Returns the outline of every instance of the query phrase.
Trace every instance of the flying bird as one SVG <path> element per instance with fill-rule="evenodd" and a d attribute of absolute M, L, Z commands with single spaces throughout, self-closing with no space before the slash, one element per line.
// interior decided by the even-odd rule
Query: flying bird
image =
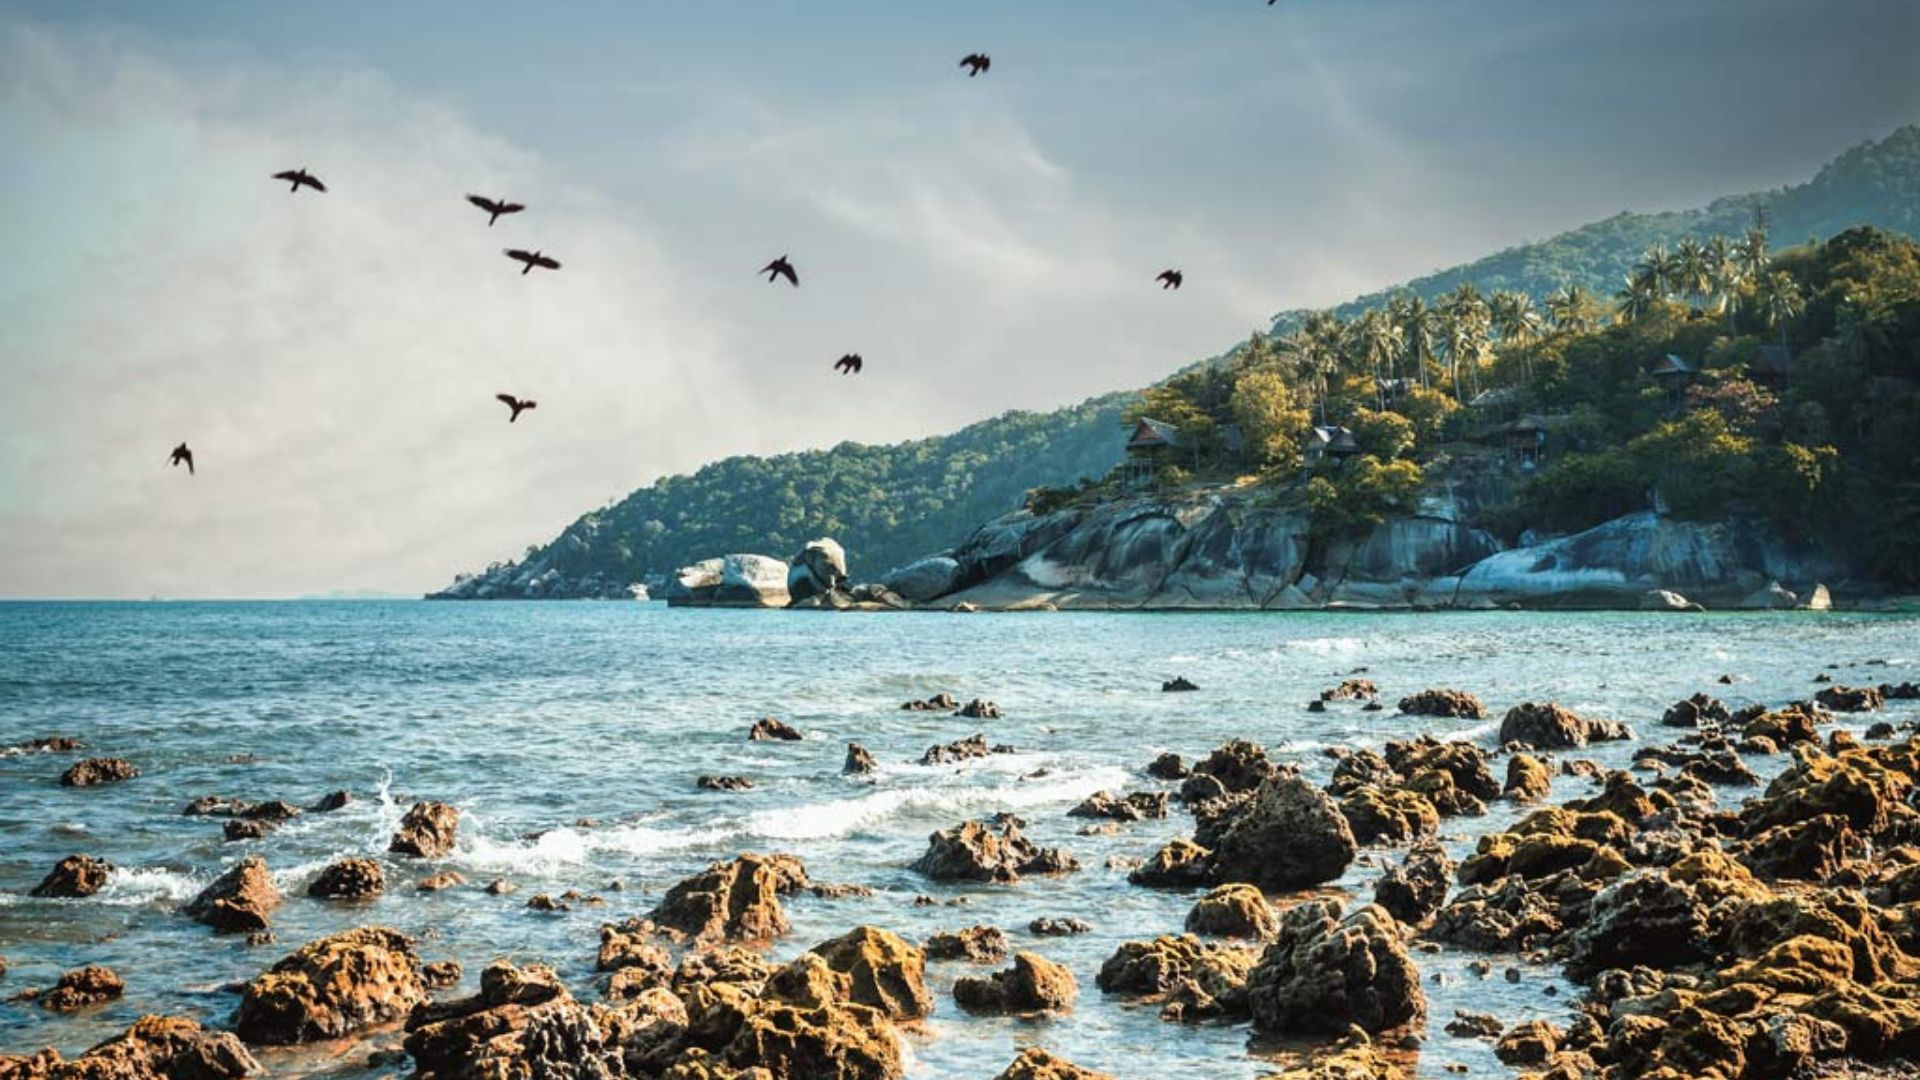
<path fill-rule="evenodd" d="M 473 205 L 489 213 L 489 226 L 493 225 L 500 216 L 518 213 L 525 209 L 524 204 L 492 199 L 477 195 L 470 194 L 465 197 Z"/>
<path fill-rule="evenodd" d="M 328 189 L 318 178 L 312 175 L 304 167 L 299 169 L 284 171 L 274 174 L 272 178 L 290 182 L 290 193 L 298 192 L 299 188 L 303 186 L 308 186 L 319 192 L 325 193 Z"/>
<path fill-rule="evenodd" d="M 975 77 L 991 68 L 991 60 L 988 55 L 976 52 L 968 55 L 961 60 L 959 66 L 967 68 L 969 78 Z"/>
<path fill-rule="evenodd" d="M 552 258 L 544 256 L 540 251 L 529 252 L 519 249 L 505 249 L 504 254 L 509 257 L 524 264 L 521 273 L 524 276 L 537 267 L 550 270 L 557 270 L 561 268 L 561 264 Z"/>
<path fill-rule="evenodd" d="M 537 408 L 537 402 L 530 400 L 524 400 L 507 393 L 496 394 L 496 399 L 507 405 L 511 409 L 510 423 L 515 422 L 522 411 Z"/>
<path fill-rule="evenodd" d="M 760 273 L 767 274 L 769 283 L 777 281 L 780 277 L 784 277 L 796 288 L 799 284 L 796 271 L 785 254 L 765 266 Z"/>
<path fill-rule="evenodd" d="M 858 353 L 850 353 L 845 355 L 833 365 L 835 370 L 839 371 L 842 375 L 857 374 L 862 370 L 864 361 Z"/>
<path fill-rule="evenodd" d="M 1174 269 L 1168 269 L 1159 274 L 1155 280 L 1161 282 L 1163 290 L 1171 289 L 1178 290 L 1182 286 L 1184 278 L 1181 271 Z"/>
<path fill-rule="evenodd" d="M 193 455 L 187 444 L 183 442 L 172 450 L 169 460 L 170 466 L 177 467 L 184 463 L 188 468 L 191 476 L 195 472 Z"/>

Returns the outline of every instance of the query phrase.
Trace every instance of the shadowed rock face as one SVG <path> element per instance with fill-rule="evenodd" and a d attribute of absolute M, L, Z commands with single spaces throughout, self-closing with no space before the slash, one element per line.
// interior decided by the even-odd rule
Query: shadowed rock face
<path fill-rule="evenodd" d="M 1264 890 L 1278 892 L 1319 884 L 1340 877 L 1358 850 L 1351 827 L 1332 798 L 1306 780 L 1296 776 L 1280 776 L 1265 781 L 1223 836 L 1212 854 L 1213 879 L 1223 882 L 1246 882 Z"/>
<path fill-rule="evenodd" d="M 0 1075 L 32 1080 L 50 1077 L 102 1080 L 142 1080 L 146 1078 L 168 1078 L 172 1080 L 237 1080 L 261 1072 L 259 1065 L 236 1036 L 230 1033 L 208 1031 L 195 1021 L 182 1017 L 152 1015 L 143 1017 L 123 1033 L 93 1046 L 79 1057 L 67 1062 L 52 1048 L 30 1058 L 12 1058 L 0 1053 Z"/>
<path fill-rule="evenodd" d="M 257 856 L 249 856 L 224 873 L 197 896 L 183 911 L 186 915 L 221 932 L 253 932 L 267 929 L 269 913 L 281 903 L 282 897 L 270 878 L 265 861 Z"/>
<path fill-rule="evenodd" d="M 1305 901 L 1283 915 L 1279 932 L 1248 979 L 1249 1004 L 1256 1030 L 1275 1032 L 1341 1032 L 1351 1025 L 1372 1033 L 1419 1023 L 1425 1016 L 1426 1002 L 1417 971 L 1401 942 L 1398 925 L 1383 909 L 1369 905 L 1341 919 L 1338 901 Z"/>
<path fill-rule="evenodd" d="M 1168 608 L 1287 609 L 1330 605 L 1473 607 L 1497 606 L 1639 608 L 1648 592 L 1663 589 L 1715 607 L 1737 607 L 1775 580 L 1805 582 L 1846 575 L 1847 568 L 1798 556 L 1776 536 L 1756 524 L 1685 522 L 1648 512 L 1630 515 L 1577 534 L 1506 551 L 1492 534 L 1461 523 L 1459 507 L 1437 498 L 1431 512 L 1385 521 L 1357 540 L 1309 543 L 1310 519 L 1299 511 L 1259 506 L 1244 494 L 1214 492 L 1177 498 L 1145 497 L 1045 515 L 1014 514 L 983 526 L 953 552 L 952 590 L 939 597 L 941 604 L 965 602 L 992 609 L 1046 601 L 1062 608 Z"/>

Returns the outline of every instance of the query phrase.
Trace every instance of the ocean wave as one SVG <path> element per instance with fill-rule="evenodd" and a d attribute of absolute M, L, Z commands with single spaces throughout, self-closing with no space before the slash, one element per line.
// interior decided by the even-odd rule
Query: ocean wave
<path fill-rule="evenodd" d="M 203 888 L 205 883 L 192 874 L 158 867 L 148 868 L 116 868 L 109 875 L 106 884 L 95 896 L 98 901 L 107 904 L 127 906 L 155 903 L 179 904 L 189 900 Z"/>

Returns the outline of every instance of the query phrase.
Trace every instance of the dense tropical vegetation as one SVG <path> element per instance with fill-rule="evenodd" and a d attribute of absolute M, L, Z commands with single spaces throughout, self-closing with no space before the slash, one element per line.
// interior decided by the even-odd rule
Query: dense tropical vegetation
<path fill-rule="evenodd" d="M 1644 251 L 1608 304 L 1575 285 L 1556 291 L 1538 311 L 1527 294 L 1461 284 L 1437 304 L 1403 292 L 1345 319 L 1332 312 L 1311 313 L 1284 338 L 1257 334 L 1221 362 L 1185 372 L 1145 392 L 1134 413 L 1174 423 L 1182 433 L 1177 470 L 1161 470 L 1162 488 L 1237 477 L 1301 502 L 1322 532 L 1353 532 L 1410 507 L 1426 467 L 1504 455 L 1510 434 L 1551 431 L 1554 450 L 1544 468 L 1518 485 L 1515 500 L 1487 511 L 1485 524 L 1512 537 L 1523 528 L 1571 531 L 1650 505 L 1694 519 L 1764 518 L 1786 536 L 1859 556 L 1890 581 L 1920 583 L 1920 284 L 1920 244 L 1874 228 L 1852 229 L 1827 242 L 1773 252 L 1763 228 L 1735 237 L 1688 238 Z M 1343 464 L 1325 462 L 1304 478 L 1299 466 L 1310 421 L 1350 427 L 1361 453 Z M 1118 487 L 1120 477 L 1079 495 L 1095 499 Z"/>
<path fill-rule="evenodd" d="M 1486 524 L 1511 537 L 1522 528 L 1572 529 L 1645 504 L 1652 489 L 1676 513 L 1763 513 L 1799 535 L 1857 531 L 1865 537 L 1819 537 L 1858 548 L 1883 575 L 1920 583 L 1920 479 L 1916 344 L 1911 243 L 1868 231 L 1775 252 L 1772 238 L 1832 237 L 1860 224 L 1920 234 L 1920 127 L 1906 127 L 1881 142 L 1848 151 L 1799 188 L 1723 199 L 1685 213 L 1625 214 L 1322 312 L 1289 312 L 1236 348 L 1147 390 L 1140 412 L 1181 426 L 1184 460 L 1162 474 L 1163 482 L 1252 476 L 1276 497 L 1301 499 L 1324 532 L 1349 532 L 1405 507 L 1442 450 L 1458 455 L 1488 414 L 1549 413 L 1561 454 Z M 1121 457 L 1122 416 L 1136 395 L 1114 395 L 1046 414 L 1010 413 L 944 437 L 879 447 L 847 443 L 825 451 L 720 461 L 689 476 L 667 477 L 573 523 L 558 538 L 488 576 L 510 584 L 536 571 L 634 582 L 725 551 L 786 553 L 814 535 L 834 534 L 848 546 L 858 575 L 869 575 L 958 542 L 978 523 L 1022 504 L 1053 506 L 1113 490 L 1099 481 Z M 1366 453 L 1348 468 L 1301 474 L 1301 437 L 1311 423 L 1345 424 Z M 1647 372 L 1668 351 L 1703 368 L 1678 399 Z M 1795 359 L 1784 384 L 1753 365 L 1758 346 L 1788 347 Z M 1502 411 L 1464 407 L 1488 390 L 1510 397 Z"/>

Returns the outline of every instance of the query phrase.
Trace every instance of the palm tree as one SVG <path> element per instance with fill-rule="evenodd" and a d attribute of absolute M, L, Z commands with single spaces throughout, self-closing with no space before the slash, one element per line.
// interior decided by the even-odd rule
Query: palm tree
<path fill-rule="evenodd" d="M 1317 397 L 1322 424 L 1326 422 L 1326 402 L 1329 378 L 1341 368 L 1344 357 L 1343 341 L 1344 327 L 1336 315 L 1329 311 L 1319 311 L 1308 315 L 1297 332 L 1288 341 L 1287 348 L 1306 375 L 1310 385 L 1317 386 Z"/>
<path fill-rule="evenodd" d="M 1736 313 L 1740 302 L 1740 289 L 1747 277 L 1740 263 L 1735 245 L 1724 236 L 1715 236 L 1707 246 L 1706 258 L 1715 310 L 1728 316 L 1728 334 L 1737 333 Z"/>
<path fill-rule="evenodd" d="M 1407 294 L 1399 321 L 1407 356 L 1415 369 L 1423 389 L 1429 386 L 1428 367 L 1436 357 L 1441 320 L 1440 313 L 1429 306 L 1423 298 L 1416 294 Z"/>
<path fill-rule="evenodd" d="M 1491 298 L 1490 311 L 1493 328 L 1503 343 L 1519 352 L 1527 378 L 1531 380 L 1531 347 L 1539 337 L 1544 321 L 1527 293 L 1515 291 L 1498 291 Z"/>
<path fill-rule="evenodd" d="M 1490 325 L 1490 318 L 1487 305 L 1472 282 L 1463 282 L 1449 296 L 1442 310 L 1445 322 L 1443 339 L 1449 360 L 1450 374 L 1457 400 L 1465 402 L 1460 377 L 1460 365 L 1465 361 L 1476 394 L 1478 390 L 1478 370 L 1486 350 Z"/>
<path fill-rule="evenodd" d="M 1397 360 L 1403 346 L 1404 336 L 1401 328 L 1388 313 L 1379 309 L 1370 309 L 1350 326 L 1352 354 L 1370 369 L 1376 390 L 1376 397 L 1379 407 L 1384 410 L 1386 406 L 1382 377 L 1397 377 Z"/>
<path fill-rule="evenodd" d="M 1756 281 L 1756 307 L 1767 327 L 1778 330 L 1780 346 L 1786 347 L 1786 324 L 1804 309 L 1804 300 L 1800 287 L 1791 275 L 1783 271 L 1773 271 Z"/>
<path fill-rule="evenodd" d="M 1632 324 L 1640 322 L 1655 310 L 1661 300 L 1658 287 L 1652 275 L 1641 271 L 1637 271 L 1627 277 L 1623 289 L 1615 294 L 1617 314 L 1621 322 Z"/>
<path fill-rule="evenodd" d="M 1598 305 L 1590 292 L 1582 286 L 1576 284 L 1561 287 L 1546 302 L 1547 319 L 1550 326 L 1557 331 L 1575 333 L 1591 332 L 1595 325 L 1595 315 Z"/>
<path fill-rule="evenodd" d="M 1694 237 L 1685 237 L 1680 242 L 1671 260 L 1669 281 L 1682 296 L 1704 300 L 1712 290 L 1712 276 L 1707 250 Z"/>
<path fill-rule="evenodd" d="M 1770 263 L 1768 248 L 1768 234 L 1764 228 L 1757 226 L 1749 229 L 1745 237 L 1735 248 L 1735 257 L 1745 280 L 1757 282 L 1767 273 Z"/>

